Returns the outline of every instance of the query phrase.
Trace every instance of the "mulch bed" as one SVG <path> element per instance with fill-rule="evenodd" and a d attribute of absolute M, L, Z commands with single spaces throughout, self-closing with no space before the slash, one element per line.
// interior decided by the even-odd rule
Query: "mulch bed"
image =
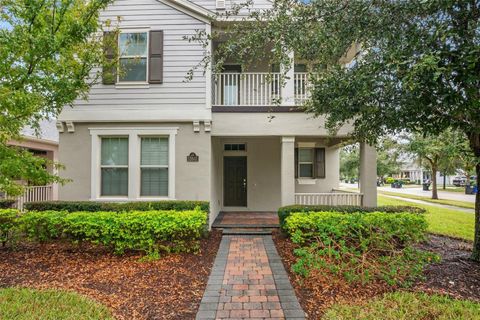
<path fill-rule="evenodd" d="M 100 248 L 84 246 L 80 248 L 67 244 L 22 245 L 14 249 L 0 248 L 0 287 L 58 288 L 78 292 L 96 300 L 110 308 L 116 319 L 141 319 L 145 320 L 164 319 L 194 319 L 208 279 L 221 238 L 220 232 L 212 232 L 208 238 L 201 241 L 201 251 L 197 254 L 172 254 L 151 262 L 140 262 L 141 255 L 135 254 L 116 256 Z"/>
<path fill-rule="evenodd" d="M 292 251 L 297 247 L 281 233 L 276 232 L 273 237 L 278 251 L 289 274 L 290 279 L 301 304 L 309 319 L 320 319 L 325 311 L 334 303 L 339 302 L 365 301 L 383 293 L 396 290 L 382 282 L 377 282 L 364 285 L 354 285 L 327 275 L 313 273 L 306 279 L 292 272 L 290 267 L 297 261 Z M 438 254 L 443 258 L 440 263 L 428 266 L 425 273 L 425 280 L 416 284 L 412 290 L 434 293 L 447 294 L 453 297 L 480 301 L 480 264 L 469 260 L 468 259 L 471 248 L 471 244 L 463 241 L 441 236 L 431 235 L 429 241 L 423 244 L 421 248 Z"/>
<path fill-rule="evenodd" d="M 442 259 L 441 263 L 429 265 L 425 272 L 426 280 L 417 284 L 416 289 L 429 292 L 433 292 L 447 294 L 453 297 L 458 298 L 480 301 L 480 264 L 468 259 L 472 249 L 472 244 L 464 241 L 436 235 L 431 235 L 428 242 L 422 244 L 421 248 L 425 250 L 434 252 L 440 255 Z"/>

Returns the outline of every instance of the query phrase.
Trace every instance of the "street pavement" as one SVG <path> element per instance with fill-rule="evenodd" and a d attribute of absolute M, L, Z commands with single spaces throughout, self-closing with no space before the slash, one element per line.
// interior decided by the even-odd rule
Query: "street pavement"
<path fill-rule="evenodd" d="M 416 196 L 431 197 L 432 192 L 430 187 L 430 191 L 423 191 L 421 187 L 404 187 L 399 189 L 393 188 L 389 186 L 378 187 L 377 189 L 380 193 L 382 191 L 394 193 L 415 195 Z M 475 201 L 475 195 L 467 195 L 463 193 L 457 192 L 453 192 L 445 191 L 441 190 L 441 186 L 438 186 L 438 195 L 440 199 L 453 200 L 469 202 L 474 203 Z M 357 184 L 348 184 L 343 182 L 339 184 L 343 188 L 358 188 Z"/>

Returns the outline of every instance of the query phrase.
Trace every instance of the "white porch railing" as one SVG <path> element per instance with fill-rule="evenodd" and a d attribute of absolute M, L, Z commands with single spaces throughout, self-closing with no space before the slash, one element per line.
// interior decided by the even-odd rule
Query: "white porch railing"
<path fill-rule="evenodd" d="M 281 94 L 280 73 L 247 73 L 220 73 L 214 74 L 214 84 L 213 105 L 218 106 L 266 106 L 278 104 Z"/>
<path fill-rule="evenodd" d="M 15 200 L 14 207 L 22 211 L 25 203 L 32 202 L 36 202 L 49 201 L 53 200 L 53 188 L 51 184 L 46 186 L 32 186 L 26 187 L 23 195 L 16 197 L 8 197 L 11 199 Z"/>
<path fill-rule="evenodd" d="M 295 73 L 294 76 L 294 88 L 295 102 L 298 106 L 299 105 L 303 104 L 308 98 L 308 73 L 304 72 L 300 73 Z"/>
<path fill-rule="evenodd" d="M 343 193 L 340 192 L 336 193 L 295 193 L 295 204 L 304 205 L 329 205 L 333 206 L 342 205 L 361 206 L 363 202 L 363 194 L 357 193 Z"/>

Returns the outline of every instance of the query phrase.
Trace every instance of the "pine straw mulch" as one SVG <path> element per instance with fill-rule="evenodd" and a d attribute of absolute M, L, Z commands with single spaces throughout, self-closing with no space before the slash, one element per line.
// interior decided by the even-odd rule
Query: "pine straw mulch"
<path fill-rule="evenodd" d="M 335 303 L 340 302 L 348 303 L 366 301 L 378 295 L 399 289 L 387 285 L 383 282 L 376 282 L 365 285 L 353 285 L 332 276 L 319 273 L 313 273 L 306 279 L 291 271 L 291 266 L 297 261 L 292 251 L 297 247 L 279 232 L 275 232 L 273 236 L 277 249 L 289 274 L 290 279 L 300 303 L 307 315 L 307 319 L 320 319 L 326 310 Z M 441 236 L 430 235 L 429 241 L 421 245 L 422 249 L 438 253 L 442 258 L 442 262 L 428 266 L 425 272 L 425 280 L 416 284 L 412 290 L 443 294 L 447 294 L 453 297 L 480 301 L 480 264 L 472 261 L 468 260 L 471 244 L 463 241 Z"/>
<path fill-rule="evenodd" d="M 201 251 L 197 254 L 172 254 L 151 262 L 138 262 L 142 255 L 136 254 L 116 256 L 100 248 L 84 246 L 80 248 L 60 243 L 37 245 L 22 245 L 14 249 L 0 248 L 0 287 L 58 288 L 78 292 L 96 300 L 110 308 L 115 318 L 132 320 L 139 319 L 145 320 L 164 319 L 194 319 L 208 279 L 221 238 L 221 232 L 212 232 L 208 238 L 201 241 Z"/>

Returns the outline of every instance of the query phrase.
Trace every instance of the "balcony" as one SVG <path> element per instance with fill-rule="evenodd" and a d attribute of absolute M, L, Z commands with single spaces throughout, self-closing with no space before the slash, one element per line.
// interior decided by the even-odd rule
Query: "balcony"
<path fill-rule="evenodd" d="M 212 105 L 218 107 L 233 107 L 237 106 L 252 107 L 281 106 L 295 106 L 302 105 L 308 97 L 308 90 L 307 73 L 299 72 L 294 73 L 293 78 L 282 79 L 281 73 L 253 72 L 230 72 L 228 73 L 217 73 L 213 75 L 213 90 Z"/>

